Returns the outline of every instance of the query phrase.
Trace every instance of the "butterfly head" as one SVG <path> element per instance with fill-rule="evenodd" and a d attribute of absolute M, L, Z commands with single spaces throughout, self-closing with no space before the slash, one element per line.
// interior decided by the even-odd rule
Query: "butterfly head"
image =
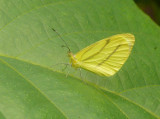
<path fill-rule="evenodd" d="M 68 51 L 68 57 L 72 60 L 70 61 L 76 60 L 74 54 L 70 51 Z"/>
<path fill-rule="evenodd" d="M 73 53 L 69 51 L 68 53 L 69 59 L 70 57 L 70 62 L 73 67 L 78 68 L 79 67 L 77 59 L 76 59 L 74 54 Z"/>
<path fill-rule="evenodd" d="M 74 54 L 70 51 L 68 51 L 68 57 L 72 57 L 73 55 Z"/>

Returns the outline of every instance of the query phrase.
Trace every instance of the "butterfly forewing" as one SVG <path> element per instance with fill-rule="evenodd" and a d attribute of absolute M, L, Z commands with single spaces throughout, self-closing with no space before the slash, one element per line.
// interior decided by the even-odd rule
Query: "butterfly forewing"
<path fill-rule="evenodd" d="M 110 76 L 112 75 L 120 69 L 127 59 L 131 51 L 134 44 L 134 36 L 131 34 L 119 34 L 99 41 L 83 49 L 75 55 L 76 58 L 79 62 L 81 67 L 88 70 L 101 75 Z"/>

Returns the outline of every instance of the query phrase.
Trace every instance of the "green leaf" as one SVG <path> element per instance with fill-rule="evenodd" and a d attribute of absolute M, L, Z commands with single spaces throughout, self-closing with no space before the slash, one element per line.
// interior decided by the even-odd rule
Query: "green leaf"
<path fill-rule="evenodd" d="M 1 8 L 0 13 L 0 118 L 9 119 L 48 119 L 52 118 L 57 119 L 61 119 L 65 118 L 72 119 L 77 119 L 79 118 L 86 119 L 155 119 L 160 118 L 160 84 L 160 62 L 160 44 L 159 40 L 160 36 L 160 28 L 147 16 L 141 11 L 137 7 L 133 1 L 123 0 L 36 0 L 29 1 L 25 0 L 21 1 L 17 0 L 12 1 L 1 0 L 0 3 Z M 82 69 L 81 76 L 79 71 L 71 67 L 67 67 L 64 71 L 65 65 L 59 63 L 68 63 L 67 50 L 66 48 L 60 47 L 65 44 L 51 28 L 54 28 L 63 38 L 67 43 L 74 54 L 83 48 L 97 41 L 112 35 L 122 33 L 130 33 L 134 34 L 136 39 L 134 47 L 129 58 L 120 71 L 115 75 L 111 77 L 103 77 Z"/>
<path fill-rule="evenodd" d="M 123 92 L 121 92 L 121 95 L 125 96 L 127 98 L 132 101 L 136 102 L 138 105 L 142 105 L 141 106 L 149 111 L 153 112 L 157 115 L 160 116 L 160 105 L 159 107 L 160 101 L 160 88 L 157 84 L 157 87 L 156 85 L 154 86 L 149 86 L 137 88 L 129 90 L 127 90 Z"/>

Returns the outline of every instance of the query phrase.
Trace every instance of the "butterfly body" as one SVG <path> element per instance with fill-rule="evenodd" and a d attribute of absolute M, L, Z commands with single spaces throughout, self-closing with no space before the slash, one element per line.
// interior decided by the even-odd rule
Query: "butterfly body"
<path fill-rule="evenodd" d="M 74 54 L 73 53 L 69 51 L 68 54 L 68 55 L 70 59 L 71 66 L 75 68 L 79 68 L 80 66 L 80 62 L 76 59 Z"/>
<path fill-rule="evenodd" d="M 92 44 L 89 46 L 83 49 L 74 55 L 73 53 L 69 51 L 68 54 L 70 58 L 70 61 L 72 65 L 72 67 L 78 68 L 82 68 L 90 71 L 100 75 L 107 76 L 111 76 L 117 72 L 122 66 L 128 58 L 132 49 L 135 40 L 133 35 L 128 33 L 124 34 L 120 34 L 109 37 Z"/>

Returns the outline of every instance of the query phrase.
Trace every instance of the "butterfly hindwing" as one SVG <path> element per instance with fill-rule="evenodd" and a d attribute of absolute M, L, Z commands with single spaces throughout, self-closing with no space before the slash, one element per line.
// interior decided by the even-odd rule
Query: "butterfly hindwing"
<path fill-rule="evenodd" d="M 75 58 L 77 59 L 80 64 L 80 67 L 101 75 L 110 76 L 117 72 L 120 69 L 127 59 L 128 58 L 134 44 L 134 37 L 132 34 L 126 33 L 128 34 L 121 34 L 115 35 L 105 39 L 99 41 L 83 49 L 76 54 L 75 53 Z"/>

